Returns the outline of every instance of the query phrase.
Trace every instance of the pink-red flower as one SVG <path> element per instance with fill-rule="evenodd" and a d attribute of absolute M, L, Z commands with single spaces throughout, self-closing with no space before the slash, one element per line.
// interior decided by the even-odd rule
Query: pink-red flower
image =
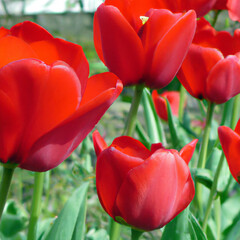
<path fill-rule="evenodd" d="M 124 86 L 143 83 L 152 88 L 161 88 L 167 85 L 173 78 L 177 72 L 183 60 L 192 41 L 193 36 L 195 32 L 196 16 L 194 11 L 189 11 L 184 14 L 180 13 L 174 14 L 168 10 L 164 9 L 151 9 L 154 5 L 152 1 L 105 1 L 97 10 L 94 17 L 94 41 L 96 50 L 100 58 L 105 64 L 111 72 L 115 73 L 123 82 Z"/>
<path fill-rule="evenodd" d="M 232 175 L 239 184 L 240 182 L 240 118 L 239 120 L 236 127 L 234 131 L 230 128 L 225 126 L 220 126 L 218 129 L 219 138 L 225 155 L 229 166 L 230 171 Z"/>
<path fill-rule="evenodd" d="M 24 22 L 13 26 L 10 30 L 0 27 L 0 107 L 1 111 L 0 118 L 0 162 L 18 163 L 20 168 L 35 171 L 45 171 L 55 167 L 67 158 L 92 129 L 104 113 L 121 92 L 122 86 L 115 75 L 108 73 L 94 76 L 88 79 L 89 67 L 81 46 L 59 39 L 55 39 L 45 30 L 38 25 L 31 22 Z"/>
<path fill-rule="evenodd" d="M 152 96 L 155 108 L 157 113 L 160 118 L 166 121 L 168 121 L 168 117 L 167 106 L 166 98 L 168 100 L 171 108 L 172 113 L 174 116 L 178 116 L 179 107 L 180 97 L 180 93 L 177 91 L 166 91 L 161 94 L 157 94 L 159 93 L 155 90 L 152 92 Z"/>
<path fill-rule="evenodd" d="M 197 140 L 194 140 L 183 148 L 180 152 L 173 149 L 164 149 L 161 144 L 153 144 L 150 151 L 138 141 L 130 137 L 124 136 L 116 138 L 110 146 L 108 147 L 104 140 L 96 130 L 93 134 L 93 141 L 97 157 L 96 174 L 96 183 L 98 195 L 101 203 L 106 212 L 116 221 L 127 224 L 136 228 L 149 231 L 164 226 L 189 205 L 193 198 L 195 191 L 193 182 L 188 165 L 194 151 Z"/>
<path fill-rule="evenodd" d="M 198 21 L 196 33 L 193 42 L 178 74 L 178 77 L 180 81 L 190 94 L 195 97 L 201 99 L 206 99 L 212 102 L 219 104 L 226 102 L 231 98 L 240 93 L 240 30 L 238 29 L 234 31 L 234 36 L 225 31 L 218 32 L 203 18 Z"/>

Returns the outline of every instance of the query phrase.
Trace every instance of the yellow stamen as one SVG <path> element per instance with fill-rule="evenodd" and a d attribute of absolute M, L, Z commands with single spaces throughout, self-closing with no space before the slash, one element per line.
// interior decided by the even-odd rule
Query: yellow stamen
<path fill-rule="evenodd" d="M 142 22 L 143 25 L 148 21 L 149 17 L 144 16 L 140 16 L 140 18 Z"/>

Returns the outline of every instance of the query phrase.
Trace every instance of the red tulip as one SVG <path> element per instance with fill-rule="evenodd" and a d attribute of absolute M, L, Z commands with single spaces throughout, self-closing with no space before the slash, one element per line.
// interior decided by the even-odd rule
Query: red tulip
<path fill-rule="evenodd" d="M 197 30 L 193 42 L 178 74 L 178 77 L 180 81 L 190 94 L 195 97 L 201 99 L 203 98 L 215 103 L 220 104 L 225 102 L 240 92 L 240 29 L 236 30 L 233 37 L 230 33 L 223 31 L 217 32 L 206 20 L 202 18 L 198 22 Z"/>
<path fill-rule="evenodd" d="M 178 116 L 179 105 L 180 99 L 180 95 L 178 91 L 166 91 L 159 95 L 155 89 L 152 93 L 152 96 L 155 108 L 157 113 L 160 118 L 166 121 L 168 121 L 167 104 L 166 99 L 168 100 L 172 111 L 172 113 L 174 116 Z"/>
<path fill-rule="evenodd" d="M 131 1 L 130 6 L 128 1 L 117 1 L 113 6 L 111 1 L 106 1 L 104 4 L 100 5 L 95 14 L 94 19 L 94 41 L 96 50 L 100 58 L 113 74 L 114 73 L 122 80 L 124 85 L 133 85 L 143 83 L 152 88 L 161 88 L 167 85 L 172 80 L 179 68 L 183 60 L 192 41 L 193 36 L 195 32 L 195 20 L 196 16 L 193 10 L 184 14 L 180 13 L 174 14 L 167 10 L 163 9 L 151 9 L 151 1 L 141 1 L 141 5 L 138 1 Z"/>
<path fill-rule="evenodd" d="M 0 158 L 1 162 L 17 163 L 20 168 L 35 171 L 45 171 L 54 168 L 67 158 L 92 129 L 104 113 L 120 93 L 122 88 L 121 84 L 113 74 L 109 73 L 94 76 L 88 79 L 88 63 L 80 46 L 60 39 L 55 39 L 45 30 L 32 22 L 25 22 L 14 26 L 11 30 L 0 28 L 0 107 L 1 111 L 0 118 Z"/>
<path fill-rule="evenodd" d="M 230 171 L 232 175 L 239 184 L 240 182 L 240 118 L 239 120 L 236 127 L 234 131 L 228 127 L 224 126 L 220 126 L 218 129 L 219 138 L 225 155 L 229 166 Z"/>
<path fill-rule="evenodd" d="M 138 141 L 130 137 L 124 136 L 116 138 L 108 148 L 105 142 L 96 130 L 93 134 L 93 139 L 95 150 L 97 155 L 96 176 L 96 183 L 98 195 L 101 203 L 106 212 L 116 221 L 141 229 L 149 231 L 164 226 L 189 205 L 194 196 L 195 189 L 188 165 L 194 151 L 197 140 L 194 140 L 183 148 L 180 152 L 172 149 L 168 150 L 163 148 L 161 144 L 152 144 L 151 151 L 146 148 Z"/>

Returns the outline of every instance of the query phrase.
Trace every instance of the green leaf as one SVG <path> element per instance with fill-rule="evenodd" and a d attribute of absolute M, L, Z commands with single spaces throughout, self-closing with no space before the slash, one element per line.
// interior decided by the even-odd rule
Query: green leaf
<path fill-rule="evenodd" d="M 84 227 L 84 222 L 86 211 L 86 203 L 87 191 L 89 183 L 84 183 L 81 187 L 76 190 L 67 202 L 57 218 L 54 223 L 49 233 L 45 239 L 46 240 L 72 240 L 76 239 L 80 240 L 83 239 Z M 76 230 L 76 227 L 80 229 Z"/>
<path fill-rule="evenodd" d="M 212 183 L 213 182 L 213 178 L 211 170 L 199 168 L 196 168 L 191 170 L 194 178 L 195 180 L 196 181 L 202 184 L 208 188 L 211 189 Z"/>
<path fill-rule="evenodd" d="M 12 237 L 16 234 L 22 230 L 26 227 L 27 217 L 26 213 L 25 212 L 21 206 L 12 200 L 11 200 L 7 202 L 5 210 L 3 214 L 0 226 L 0 230 L 5 237 Z"/>
<path fill-rule="evenodd" d="M 153 103 L 151 93 L 147 90 L 149 89 L 144 88 L 143 92 L 142 101 L 144 109 L 144 113 L 146 121 L 148 133 L 151 141 L 152 143 L 156 143 L 163 142 L 163 132 L 160 122 L 156 113 L 155 108 Z"/>
<path fill-rule="evenodd" d="M 179 142 L 179 137 L 177 131 L 176 124 L 175 124 L 171 109 L 170 104 L 167 98 L 165 98 L 165 99 L 167 103 L 167 107 L 168 119 L 168 123 L 171 137 L 172 141 L 173 147 L 176 148 L 179 146 L 180 140 Z"/>
<path fill-rule="evenodd" d="M 191 240 L 207 240 L 207 238 L 200 225 L 197 220 L 190 211 L 188 215 L 189 231 L 191 235 Z"/>
<path fill-rule="evenodd" d="M 104 229 L 95 230 L 97 229 L 92 229 L 87 233 L 86 238 L 86 240 L 109 240 L 109 237 L 107 231 Z"/>
<path fill-rule="evenodd" d="M 224 232 L 224 240 L 239 240 L 240 238 L 240 212 L 235 219 L 233 221 L 229 228 L 227 228 Z"/>
<path fill-rule="evenodd" d="M 187 208 L 177 216 L 169 223 L 165 226 L 161 240 L 191 240 L 190 235 L 188 229 L 188 208 Z"/>

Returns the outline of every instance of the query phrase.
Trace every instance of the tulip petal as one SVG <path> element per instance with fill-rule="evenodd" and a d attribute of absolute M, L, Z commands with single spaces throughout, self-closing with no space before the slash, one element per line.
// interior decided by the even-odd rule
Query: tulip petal
<path fill-rule="evenodd" d="M 107 144 L 100 134 L 97 130 L 95 130 L 92 135 L 92 138 L 93 142 L 96 155 L 98 157 L 101 152 L 105 149 L 107 148 Z"/>
<path fill-rule="evenodd" d="M 186 164 L 180 157 L 173 156 L 176 155 L 167 150 L 160 150 L 155 151 L 151 157 L 142 164 L 130 171 L 121 186 L 116 199 L 115 216 L 120 216 L 129 224 L 139 229 L 150 230 L 161 227 L 169 222 L 175 214 L 174 210 L 178 204 L 179 198 L 182 197 L 182 192 L 190 173 Z M 184 199 L 190 204 L 191 199 Z"/>
<path fill-rule="evenodd" d="M 20 38 L 26 42 L 29 43 L 36 42 L 34 41 L 48 40 L 53 39 L 53 37 L 49 32 L 39 25 L 30 21 L 24 21 L 24 22 L 14 25 L 10 30 L 11 34 L 16 37 Z"/>
<path fill-rule="evenodd" d="M 227 5 L 227 6 L 229 10 L 229 17 L 234 21 L 240 21 L 240 2 L 237 0 L 228 0 Z"/>
<path fill-rule="evenodd" d="M 10 34 L 10 31 L 7 29 L 3 27 L 0 27 L 0 38 L 1 38 Z"/>
<path fill-rule="evenodd" d="M 108 6 L 100 5 L 97 11 L 97 16 L 100 31 L 101 35 L 102 49 L 105 63 L 111 72 L 115 73 L 123 82 L 124 85 L 136 84 L 141 79 L 143 74 L 144 60 L 144 52 L 142 44 L 140 39 L 137 34 L 131 26 L 123 16 L 118 9 L 112 6 Z"/>
<path fill-rule="evenodd" d="M 127 136 L 120 136 L 122 137 L 115 138 L 111 146 L 125 154 L 129 156 L 140 158 L 144 160 L 145 159 L 149 157 L 151 153 L 140 141 L 134 139 L 134 138 Z"/>
<path fill-rule="evenodd" d="M 160 88 L 164 87 L 169 84 L 176 74 L 180 67 L 191 43 L 195 32 L 196 22 L 196 15 L 194 11 L 189 11 L 180 18 L 177 22 L 165 35 L 159 42 L 154 54 L 149 78 L 146 79 L 146 85 L 155 88 Z M 178 41 L 175 40 L 178 39 Z"/>
<path fill-rule="evenodd" d="M 11 104 L 16 106 L 15 113 L 18 118 L 13 118 L 19 122 L 17 131 L 11 137 L 11 133 L 6 139 L 11 138 L 16 140 L 15 146 L 16 144 L 15 152 L 11 152 L 8 158 L 13 154 L 17 154 L 15 161 L 21 161 L 23 156 L 29 149 L 32 144 L 39 138 L 72 114 L 79 105 L 81 98 L 81 87 L 78 79 L 74 71 L 66 64 L 62 62 L 56 62 L 51 67 L 38 60 L 34 59 L 24 59 L 13 62 L 3 67 L 0 71 L 1 90 L 9 100 L 11 98 Z M 11 127 L 12 121 L 6 123 L 7 114 L 2 114 L 1 117 L 5 123 L 7 128 Z M 13 143 L 9 145 L 14 145 Z"/>
<path fill-rule="evenodd" d="M 207 81 L 207 90 L 206 94 L 208 99 L 213 102 L 219 104 L 223 103 L 227 101 L 231 98 L 240 93 L 240 67 L 239 58 L 235 56 L 228 56 L 228 57 L 220 61 L 213 67 L 208 76 Z"/>
<path fill-rule="evenodd" d="M 79 79 L 82 87 L 82 94 L 84 93 L 86 86 L 89 73 L 89 66 L 86 58 L 81 46 L 76 44 L 71 43 L 66 41 L 65 40 L 56 38 L 57 39 L 46 40 L 42 41 L 38 41 L 31 43 L 31 46 L 37 55 L 37 58 L 41 60 L 50 65 L 54 62 L 58 60 L 61 60 L 65 62 L 73 68 L 78 76 Z"/>
<path fill-rule="evenodd" d="M 220 126 L 218 129 L 218 133 L 221 144 L 229 166 L 230 171 L 232 175 L 239 184 L 240 182 L 240 163 L 239 159 L 240 153 L 240 135 L 239 135 L 231 129 L 228 127 L 224 126 Z"/>
<path fill-rule="evenodd" d="M 127 174 L 131 169 L 136 167 L 143 162 L 143 159 L 137 157 L 129 156 L 113 147 L 109 147 L 109 148 L 103 151 L 99 156 L 97 161 L 96 174 L 96 183 L 99 199 L 103 207 L 110 216 L 114 218 L 114 205 L 117 194 L 122 183 Z M 106 176 L 107 173 L 107 178 Z"/>
<path fill-rule="evenodd" d="M 105 112 L 118 96 L 122 90 L 122 86 L 121 82 L 114 79 L 112 79 L 111 85 L 106 86 L 106 89 L 100 94 L 94 98 L 79 107 L 79 108 L 74 114 L 52 130 L 39 139 L 32 147 L 30 152 L 25 161 L 19 166 L 22 168 L 34 171 L 46 171 L 53 168 L 57 166 L 69 156 L 72 152 L 95 126 Z M 95 82 L 95 88 L 102 85 L 102 79 L 101 74 L 93 76 L 89 80 L 89 87 Z M 87 84 L 86 93 L 91 91 Z"/>
<path fill-rule="evenodd" d="M 36 58 L 37 56 L 36 54 L 29 45 L 22 40 L 18 38 L 11 36 L 7 35 L 9 36 L 7 36 L 0 38 L 0 68 L 11 62 L 25 58 Z"/>
<path fill-rule="evenodd" d="M 202 47 L 198 45 L 192 44 L 186 57 L 179 71 L 177 76 L 179 80 L 189 93 L 193 96 L 197 98 L 201 99 L 205 97 L 205 93 L 207 77 L 210 71 L 215 64 L 222 59 L 223 59 L 223 55 L 217 49 L 209 48 Z"/>
<path fill-rule="evenodd" d="M 186 164 L 190 164 L 189 163 L 192 157 L 196 147 L 196 145 L 198 141 L 198 139 L 196 139 L 190 142 L 190 143 L 186 145 L 181 149 L 179 153 L 180 155 L 186 163 Z"/>
<path fill-rule="evenodd" d="M 158 95 L 157 91 L 155 89 L 152 93 L 152 96 L 155 108 L 157 113 L 160 118 L 166 121 L 168 120 L 167 107 L 166 99 L 165 99 Z"/>

